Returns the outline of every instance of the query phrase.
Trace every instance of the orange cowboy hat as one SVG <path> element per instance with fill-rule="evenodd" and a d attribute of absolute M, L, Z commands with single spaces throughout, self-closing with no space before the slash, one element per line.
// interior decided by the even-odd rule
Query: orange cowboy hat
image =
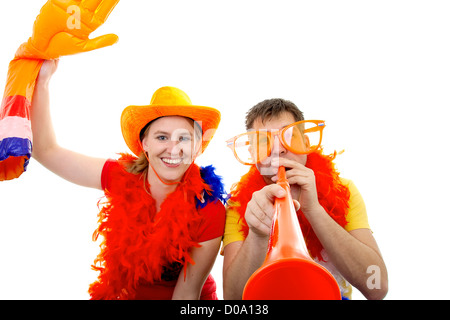
<path fill-rule="evenodd" d="M 202 138 L 202 151 L 203 153 L 212 138 L 219 124 L 221 116 L 220 112 L 216 109 L 210 107 L 193 105 L 187 94 L 178 88 L 167 86 L 156 90 L 151 100 L 150 105 L 138 106 L 129 106 L 124 109 L 121 116 L 121 128 L 124 139 L 127 145 L 134 154 L 139 156 L 142 151 L 140 137 L 141 130 L 151 121 L 163 116 L 181 116 L 189 118 L 195 121 L 201 126 L 203 135 Z"/>

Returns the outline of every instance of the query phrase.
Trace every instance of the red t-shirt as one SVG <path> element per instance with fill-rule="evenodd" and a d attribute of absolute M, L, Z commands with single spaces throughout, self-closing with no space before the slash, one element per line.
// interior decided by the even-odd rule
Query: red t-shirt
<path fill-rule="evenodd" d="M 194 233 L 197 237 L 194 240 L 200 243 L 223 236 L 225 225 L 225 208 L 221 201 L 209 202 L 204 208 L 197 209 L 203 218 L 202 223 L 197 226 L 198 230 Z M 158 284 L 142 286 L 138 288 L 136 299 L 171 299 L 176 284 L 176 280 L 172 281 L 162 281 Z M 116 166 L 120 166 L 117 160 L 112 160 L 110 159 L 106 161 L 102 171 L 101 180 L 102 189 L 112 190 L 114 187 L 114 182 L 112 178 L 111 171 Z M 201 297 L 202 300 L 212 300 L 217 299 L 215 282 L 211 275 L 209 275 L 202 290 Z"/>

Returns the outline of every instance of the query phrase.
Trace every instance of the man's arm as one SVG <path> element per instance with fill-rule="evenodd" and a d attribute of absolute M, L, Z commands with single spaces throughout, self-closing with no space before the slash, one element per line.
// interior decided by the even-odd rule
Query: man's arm
<path fill-rule="evenodd" d="M 388 289 L 387 270 L 379 249 L 370 229 L 358 229 L 348 232 L 337 224 L 326 212 L 322 207 L 306 216 L 327 253 L 331 262 L 332 262 L 342 275 L 346 279 L 354 286 L 368 299 L 382 299 L 387 293 Z M 369 279 L 372 275 L 370 267 L 375 267 L 379 272 L 379 287 L 373 287 L 368 285 Z"/>
<path fill-rule="evenodd" d="M 248 204 L 246 209 L 245 218 L 249 228 L 249 233 L 247 237 L 244 241 L 238 241 L 228 244 L 224 249 L 223 281 L 224 299 L 237 300 L 242 298 L 243 290 L 249 278 L 263 263 L 267 252 L 269 239 L 274 211 L 273 204 L 275 197 L 281 198 L 285 196 L 285 192 L 283 188 L 275 184 L 267 186 L 253 194 L 252 200 Z"/>
<path fill-rule="evenodd" d="M 263 263 L 266 255 L 268 243 L 268 239 L 256 239 L 253 233 L 249 233 L 249 236 L 243 241 L 239 241 L 228 244 L 224 249 L 223 282 L 224 300 L 241 300 L 245 285 L 250 277 Z"/>
<path fill-rule="evenodd" d="M 286 172 L 286 176 L 291 186 L 291 193 L 294 199 L 297 199 L 301 205 L 302 211 L 310 223 L 314 231 L 328 255 L 330 260 L 344 277 L 354 286 L 363 293 L 366 298 L 371 299 L 382 299 L 387 293 L 388 288 L 387 269 L 382 258 L 380 251 L 369 229 L 359 229 L 348 232 L 336 223 L 328 214 L 318 201 L 317 191 L 314 171 L 294 161 L 288 159 L 280 158 L 279 164 L 292 169 Z M 374 265 L 380 272 L 380 288 L 374 289 L 368 287 L 367 282 L 373 274 L 367 272 Z"/>

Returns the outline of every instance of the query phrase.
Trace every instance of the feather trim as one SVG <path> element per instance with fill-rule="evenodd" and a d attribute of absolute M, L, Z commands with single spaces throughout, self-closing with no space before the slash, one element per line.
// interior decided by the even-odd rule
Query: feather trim
<path fill-rule="evenodd" d="M 207 203 L 219 200 L 225 204 L 228 200 L 228 196 L 223 183 L 222 178 L 215 173 L 215 168 L 211 165 L 201 168 L 201 176 L 204 181 L 209 187 L 204 195 L 204 202 L 202 203 L 198 200 L 197 206 L 201 208 L 205 207 Z"/>
<path fill-rule="evenodd" d="M 141 176 L 132 174 L 125 171 L 123 163 L 135 159 L 131 156 L 124 155 L 118 160 L 122 165 L 116 165 L 110 170 L 114 184 L 110 190 L 105 190 L 105 197 L 103 202 L 99 203 L 99 226 L 93 235 L 94 241 L 102 235 L 101 251 L 94 262 L 93 269 L 100 272 L 97 281 L 91 284 L 89 291 L 92 299 L 134 299 L 137 287 L 142 284 L 151 284 L 164 280 L 166 274 L 174 273 L 178 274 L 184 264 L 188 263 L 195 264 L 189 254 L 189 249 L 193 247 L 199 247 L 195 234 L 196 226 L 201 222 L 202 218 L 196 207 L 196 200 L 206 190 L 215 191 L 210 194 L 216 194 L 215 185 L 212 189 L 201 177 L 200 168 L 194 163 L 186 173 L 182 182 L 173 193 L 169 194 L 161 206 L 160 210 L 157 214 L 155 201 L 144 188 L 144 182 Z M 215 200 L 211 196 L 208 200 Z"/>
<path fill-rule="evenodd" d="M 346 216 L 348 211 L 350 194 L 348 187 L 342 184 L 338 173 L 333 162 L 336 155 L 323 155 L 322 149 L 308 155 L 306 166 L 314 171 L 319 202 L 326 211 L 340 226 L 344 227 L 347 223 Z M 262 189 L 266 184 L 257 168 L 253 165 L 247 174 L 245 174 L 237 184 L 233 185 L 229 202 L 229 206 L 237 211 L 244 223 L 241 230 L 247 238 L 249 228 L 245 220 L 245 212 L 247 205 L 255 191 Z M 299 209 L 297 215 L 307 247 L 312 257 L 316 257 L 320 260 L 324 260 L 321 254 L 323 247 L 309 222 Z"/>

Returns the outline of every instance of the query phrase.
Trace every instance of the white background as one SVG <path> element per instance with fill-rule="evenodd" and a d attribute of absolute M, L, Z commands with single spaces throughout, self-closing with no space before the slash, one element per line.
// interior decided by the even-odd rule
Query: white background
<path fill-rule="evenodd" d="M 176 86 L 187 92 L 194 104 L 213 106 L 222 111 L 222 121 L 214 139 L 198 164 L 214 163 L 229 189 L 247 169 L 236 161 L 225 145 L 225 140 L 244 131 L 244 113 L 256 103 L 267 98 L 282 97 L 293 101 L 304 111 L 306 118 L 326 120 L 324 143 L 327 152 L 346 150 L 336 161 L 343 176 L 354 181 L 365 199 L 371 226 L 381 249 L 389 272 L 389 292 L 386 299 L 449 299 L 449 199 L 450 194 L 448 108 L 450 104 L 450 4 L 446 1 L 371 1 L 229 0 L 153 1 L 136 0 L 120 2 L 105 25 L 94 34 L 117 33 L 120 38 L 119 43 L 109 48 L 62 59 L 51 86 L 52 117 L 60 144 L 78 152 L 107 158 L 128 150 L 121 136 L 119 121 L 123 108 L 132 104 L 148 104 L 154 91 L 164 85 Z M 97 202 L 103 193 L 76 186 L 54 175 L 32 159 L 27 172 L 18 179 L 0 183 L 0 299 L 88 299 L 87 288 L 97 275 L 89 268 L 100 249 L 90 238 L 97 225 Z M 8 64 L 18 46 L 31 35 L 34 20 L 45 0 L 17 0 L 0 2 L 0 87 L 4 87 Z M 213 271 L 222 298 L 222 257 L 219 256 Z M 354 292 L 354 299 L 364 298 L 358 292 Z"/>

